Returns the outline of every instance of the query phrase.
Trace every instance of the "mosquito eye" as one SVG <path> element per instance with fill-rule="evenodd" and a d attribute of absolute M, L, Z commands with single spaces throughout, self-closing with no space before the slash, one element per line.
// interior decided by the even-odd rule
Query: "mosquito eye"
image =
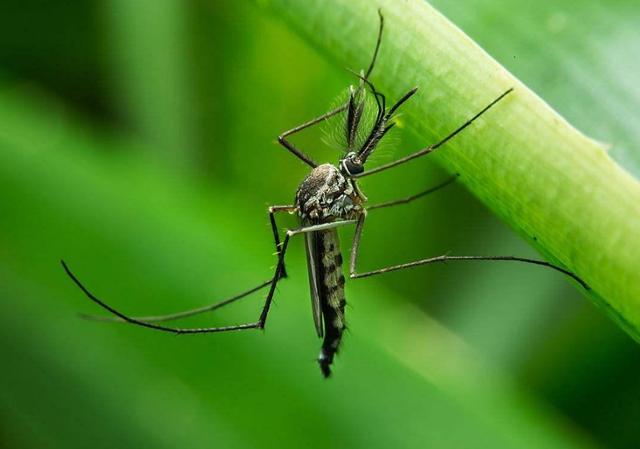
<path fill-rule="evenodd" d="M 355 162 L 349 159 L 344 160 L 344 165 L 348 173 L 352 175 L 356 175 L 361 173 L 365 170 L 362 164 L 355 163 Z"/>

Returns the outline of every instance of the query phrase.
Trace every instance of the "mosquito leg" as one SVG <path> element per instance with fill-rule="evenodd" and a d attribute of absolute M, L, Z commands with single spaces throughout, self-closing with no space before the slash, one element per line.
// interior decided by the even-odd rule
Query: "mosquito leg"
<path fill-rule="evenodd" d="M 359 249 L 364 222 L 366 217 L 366 213 L 362 213 L 359 217 L 357 221 L 351 248 L 350 255 L 350 259 L 349 270 L 351 279 L 355 279 L 359 277 L 356 266 L 357 262 L 357 258 L 359 253 Z"/>
<path fill-rule="evenodd" d="M 338 227 L 355 223 L 355 220 L 350 220 L 348 221 L 341 221 L 309 226 L 291 230 L 287 230 L 285 237 L 280 248 L 279 259 L 274 276 L 274 282 L 271 283 L 271 286 L 267 295 L 263 309 L 256 324 L 259 329 L 264 329 L 268 313 L 271 305 L 277 282 L 282 277 L 282 270 L 284 266 L 284 259 L 290 238 L 296 235 L 311 232 L 333 229 Z"/>
<path fill-rule="evenodd" d="M 61 261 L 63 268 L 72 281 L 79 287 L 88 298 L 117 317 L 131 324 L 140 326 L 160 331 L 178 334 L 185 334 L 208 333 L 242 330 L 257 328 L 259 323 L 251 323 L 236 325 L 216 327 L 194 328 L 184 328 L 164 326 L 143 321 L 136 318 L 130 317 L 118 311 L 91 293 L 71 271 L 65 262 Z M 277 279 L 270 283 L 272 286 L 277 283 Z"/>
<path fill-rule="evenodd" d="M 268 211 L 276 249 L 277 254 L 281 253 L 280 252 L 280 240 L 279 233 L 275 217 L 275 213 L 286 212 L 290 213 L 297 210 L 296 206 L 290 205 L 275 205 L 269 207 Z M 287 276 L 286 268 L 283 263 L 283 267 L 281 275 L 282 278 L 286 278 Z"/>
<path fill-rule="evenodd" d="M 166 332 L 177 334 L 189 334 L 212 333 L 243 330 L 260 328 L 264 328 L 267 316 L 277 284 L 281 276 L 281 271 L 284 264 L 284 260 L 289 240 L 292 236 L 307 232 L 313 232 L 335 228 L 343 225 L 356 223 L 353 219 L 352 221 L 344 221 L 311 226 L 293 230 L 288 230 L 282 245 L 278 258 L 278 263 L 272 280 L 266 285 L 270 286 L 262 311 L 257 322 L 236 325 L 215 327 L 193 328 L 186 328 L 165 326 L 156 324 L 126 315 L 106 303 L 97 297 L 87 289 L 73 273 L 64 261 L 61 261 L 62 266 L 69 277 L 82 291 L 88 298 L 104 309 L 108 311 L 120 319 L 131 324 L 156 330 Z"/>
<path fill-rule="evenodd" d="M 479 112 L 462 125 L 443 139 L 438 142 L 407 156 L 364 172 L 356 175 L 352 175 L 352 177 L 362 177 L 371 175 L 394 167 L 430 153 L 434 151 L 446 143 L 470 125 L 493 106 L 514 90 L 510 88 L 494 100 Z"/>
<path fill-rule="evenodd" d="M 509 261 L 539 265 L 558 271 L 570 277 L 580 284 L 586 291 L 591 289 L 579 276 L 563 268 L 544 261 L 526 258 L 511 256 L 454 256 L 444 255 L 391 266 L 386 267 L 362 273 L 358 273 L 356 267 L 365 216 L 363 213 L 359 218 L 357 223 L 350 255 L 350 278 L 353 279 L 363 278 L 417 266 L 438 263 L 443 263 L 451 261 L 477 261 L 481 260 L 496 261 Z"/>
<path fill-rule="evenodd" d="M 378 10 L 379 22 L 379 26 L 376 43 L 374 52 L 369 66 L 364 77 L 368 78 L 373 70 L 377 59 L 382 38 L 383 31 L 384 27 L 384 19 L 380 9 Z"/>
<path fill-rule="evenodd" d="M 212 304 L 197 308 L 171 314 L 151 316 L 143 316 L 131 317 L 136 320 L 147 322 L 159 322 L 176 320 L 208 312 L 213 311 L 248 296 L 253 293 L 260 290 L 269 285 L 273 281 L 270 279 L 263 282 L 257 286 L 232 297 Z M 125 323 L 126 321 L 119 317 L 101 316 L 79 314 L 81 318 L 96 321 Z"/>
<path fill-rule="evenodd" d="M 451 184 L 457 179 L 458 175 L 456 174 L 445 181 L 435 186 L 418 193 L 405 198 L 385 202 L 373 205 L 367 207 L 367 210 L 381 209 L 382 208 L 390 207 L 402 204 L 406 204 L 412 201 L 422 197 L 439 190 Z"/>
<path fill-rule="evenodd" d="M 147 322 L 159 322 L 176 320 L 212 311 L 237 301 L 269 285 L 272 281 L 272 279 L 265 281 L 253 288 L 227 299 L 212 304 L 197 308 L 171 314 L 161 315 L 131 317 L 137 320 Z M 290 212 L 295 210 L 295 206 L 282 206 L 276 205 L 269 208 L 270 219 L 274 237 L 277 254 L 280 252 L 280 241 L 274 214 L 280 212 Z M 118 322 L 122 323 L 127 322 L 123 319 L 118 317 L 99 316 L 80 314 L 81 318 L 95 321 L 112 322 Z M 284 265 L 281 278 L 287 277 Z"/>
<path fill-rule="evenodd" d="M 347 103 L 320 116 L 291 129 L 281 134 L 278 138 L 278 142 L 294 155 L 310 166 L 314 168 L 318 165 L 316 162 L 296 147 L 286 139 L 289 136 L 314 125 L 323 121 L 333 116 L 346 110 L 349 104 Z M 374 68 L 379 51 L 384 27 L 384 19 L 382 13 L 378 9 L 379 21 L 379 28 L 375 47 L 372 59 L 368 68 L 363 77 L 366 81 L 370 75 Z"/>
<path fill-rule="evenodd" d="M 278 142 L 297 157 L 313 168 L 317 167 L 318 164 L 312 159 L 304 153 L 298 149 L 286 139 L 287 137 L 328 119 L 346 110 L 348 104 L 345 104 L 322 115 L 295 127 L 281 134 L 278 138 Z"/>

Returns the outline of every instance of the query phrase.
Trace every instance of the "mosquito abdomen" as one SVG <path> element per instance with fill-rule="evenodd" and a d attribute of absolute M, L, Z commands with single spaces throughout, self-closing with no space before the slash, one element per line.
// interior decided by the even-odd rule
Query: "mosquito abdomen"
<path fill-rule="evenodd" d="M 344 288 L 345 280 L 342 268 L 342 256 L 339 243 L 338 233 L 334 230 L 319 232 L 319 244 L 322 250 L 321 254 L 322 276 L 322 309 L 324 325 L 324 339 L 318 359 L 323 375 L 327 378 L 331 373 L 330 368 L 335 354 L 337 353 L 345 326 L 344 310 L 346 303 Z"/>

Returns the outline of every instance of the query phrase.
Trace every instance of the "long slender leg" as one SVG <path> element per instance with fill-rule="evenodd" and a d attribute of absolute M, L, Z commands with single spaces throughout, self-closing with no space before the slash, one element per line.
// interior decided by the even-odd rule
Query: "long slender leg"
<path fill-rule="evenodd" d="M 281 253 L 280 252 L 280 240 L 279 233 L 275 217 L 275 213 L 286 212 L 293 212 L 297 210 L 296 206 L 290 205 L 275 205 L 269 207 L 268 211 L 276 249 L 277 254 Z M 287 277 L 286 267 L 283 262 L 283 266 L 281 275 L 282 279 Z"/>
<path fill-rule="evenodd" d="M 476 261 L 480 260 L 497 261 L 511 261 L 538 265 L 547 267 L 562 273 L 570 277 L 587 290 L 591 288 L 580 278 L 575 274 L 563 268 L 544 261 L 526 258 L 511 256 L 454 256 L 444 255 L 391 266 L 386 267 L 362 273 L 357 272 L 356 266 L 363 226 L 364 226 L 365 215 L 363 214 L 359 218 L 357 223 L 350 255 L 350 278 L 353 279 L 363 278 L 417 266 L 438 263 L 444 263 L 450 261 Z"/>
<path fill-rule="evenodd" d="M 385 202 L 372 205 L 367 207 L 367 210 L 372 210 L 395 206 L 396 205 L 405 204 L 439 190 L 451 184 L 457 179 L 458 175 L 456 174 L 445 181 L 435 186 L 418 193 L 405 198 Z"/>
<path fill-rule="evenodd" d="M 284 265 L 284 257 L 290 238 L 296 235 L 311 232 L 333 229 L 342 226 L 356 223 L 356 220 L 341 221 L 310 226 L 287 231 L 280 250 L 278 266 L 276 269 L 275 279 L 279 278 L 280 271 Z M 273 282 L 268 295 L 267 296 L 263 310 L 258 321 L 259 328 L 263 329 L 266 323 L 266 319 L 269 311 L 275 289 L 276 282 Z"/>
<path fill-rule="evenodd" d="M 321 122 L 336 115 L 337 114 L 346 110 L 348 104 L 345 104 L 322 115 L 295 127 L 281 134 L 278 138 L 278 142 L 297 157 L 313 168 L 317 167 L 318 164 L 312 159 L 304 153 L 298 149 L 285 138 L 289 136 L 305 129 Z"/>
<path fill-rule="evenodd" d="M 364 78 L 368 78 L 373 70 L 377 59 L 382 38 L 383 31 L 384 27 L 384 19 L 380 9 L 378 10 L 379 20 L 379 28 L 374 52 L 369 66 L 366 72 Z"/>
<path fill-rule="evenodd" d="M 213 311 L 227 305 L 239 300 L 269 285 L 273 281 L 270 279 L 263 282 L 257 286 L 227 299 L 211 304 L 197 308 L 192 309 L 171 314 L 148 316 L 142 316 L 130 317 L 136 320 L 147 322 L 159 322 L 170 321 L 189 317 L 208 312 Z M 81 318 L 95 321 L 112 322 L 127 323 L 122 318 L 109 316 L 102 316 L 79 314 Z"/>
<path fill-rule="evenodd" d="M 140 321 L 151 322 L 162 322 L 176 320 L 216 310 L 241 299 L 269 285 L 272 281 L 272 279 L 263 282 L 257 286 L 227 299 L 208 305 L 192 309 L 171 314 L 161 315 L 130 317 Z M 277 205 L 269 207 L 270 220 L 274 237 L 276 253 L 280 254 L 280 242 L 278 230 L 275 218 L 275 213 L 284 212 L 290 212 L 296 210 L 295 206 L 285 205 Z M 126 321 L 118 317 L 89 315 L 85 314 L 79 314 L 84 319 L 96 321 L 125 323 Z M 281 278 L 287 277 L 285 267 L 283 263 Z"/>
<path fill-rule="evenodd" d="M 90 292 L 70 270 L 64 261 L 61 261 L 64 270 L 71 279 L 83 292 L 88 298 L 103 308 L 122 320 L 132 324 L 156 330 L 177 334 L 185 334 L 208 333 L 242 330 L 257 328 L 259 323 L 251 323 L 236 325 L 216 327 L 196 328 L 184 328 L 163 326 L 147 322 L 136 318 L 130 317 L 122 313 L 105 303 Z M 272 287 L 278 282 L 275 280 L 271 284 Z"/>
<path fill-rule="evenodd" d="M 392 162 L 379 166 L 356 175 L 352 175 L 352 177 L 362 177 L 371 175 L 394 167 L 430 153 L 434 151 L 446 143 L 474 122 L 478 118 L 506 96 L 514 90 L 511 88 L 506 91 L 458 128 L 443 139 L 436 143 L 416 152 Z"/>
<path fill-rule="evenodd" d="M 104 302 L 91 293 L 70 270 L 65 262 L 61 261 L 62 266 L 69 277 L 83 292 L 88 298 L 117 317 L 131 324 L 140 326 L 160 331 L 178 334 L 187 334 L 210 333 L 253 329 L 257 328 L 262 329 L 264 328 L 277 283 L 281 276 L 281 272 L 289 240 L 292 236 L 307 232 L 312 232 L 330 229 L 349 224 L 355 223 L 355 220 L 322 224 L 287 231 L 285 238 L 282 244 L 278 259 L 278 262 L 263 308 L 258 321 L 251 323 L 236 325 L 216 327 L 194 328 L 185 328 L 164 326 L 155 324 L 131 317 L 122 313 Z"/>
<path fill-rule="evenodd" d="M 278 138 L 278 142 L 294 155 L 310 166 L 314 168 L 318 165 L 316 162 L 297 148 L 285 138 L 291 135 L 316 124 L 325 120 L 347 109 L 349 103 L 347 103 L 320 116 L 291 129 L 281 134 Z M 368 68 L 364 76 L 365 81 L 369 77 L 374 68 L 379 51 L 384 27 L 384 19 L 380 10 L 378 10 L 379 20 L 380 18 L 378 34 L 372 59 Z"/>

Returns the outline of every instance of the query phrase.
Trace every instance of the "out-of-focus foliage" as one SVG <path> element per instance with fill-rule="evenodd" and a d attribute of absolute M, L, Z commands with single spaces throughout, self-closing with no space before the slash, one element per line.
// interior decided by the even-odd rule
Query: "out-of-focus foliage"
<path fill-rule="evenodd" d="M 238 292 L 268 277 L 274 262 L 265 206 L 290 202 L 306 168 L 273 143 L 278 133 L 327 109 L 352 78 L 346 71 L 323 59 L 277 21 L 246 5 L 231 1 L 37 2 L 5 0 L 0 8 L 0 324 L 3 364 L 0 394 L 0 447 L 490 447 L 503 448 L 600 447 L 633 448 L 640 437 L 639 349 L 559 276 L 534 268 L 485 265 L 431 267 L 348 284 L 350 330 L 331 381 L 322 381 L 314 360 L 319 344 L 313 333 L 301 245 L 294 243 L 288 268 L 292 277 L 281 284 L 266 332 L 176 338 L 141 329 L 79 321 L 75 312 L 97 312 L 64 276 L 57 260 L 63 256 L 95 292 L 130 313 L 167 312 L 202 304 Z M 435 5 L 570 119 L 596 136 L 618 144 L 615 155 L 635 173 L 640 130 L 629 111 L 639 110 L 629 50 L 639 41 L 632 24 L 639 11 L 632 1 L 614 1 L 605 8 L 594 3 L 483 0 L 472 5 L 440 0 Z M 363 267 L 372 267 L 445 252 L 531 254 L 530 250 L 465 192 L 454 186 L 410 207 L 371 214 L 363 245 Z M 387 200 L 412 193 L 445 176 L 426 161 L 365 183 L 366 194 L 373 200 Z M 260 294 L 226 311 L 187 322 L 194 325 L 232 323 L 257 317 Z M 295 140 L 319 160 L 335 160 L 335 151 L 322 147 L 322 132 L 312 131 Z M 405 137 L 397 145 L 415 149 L 425 143 Z M 436 316 L 448 330 L 425 317 Z"/>

